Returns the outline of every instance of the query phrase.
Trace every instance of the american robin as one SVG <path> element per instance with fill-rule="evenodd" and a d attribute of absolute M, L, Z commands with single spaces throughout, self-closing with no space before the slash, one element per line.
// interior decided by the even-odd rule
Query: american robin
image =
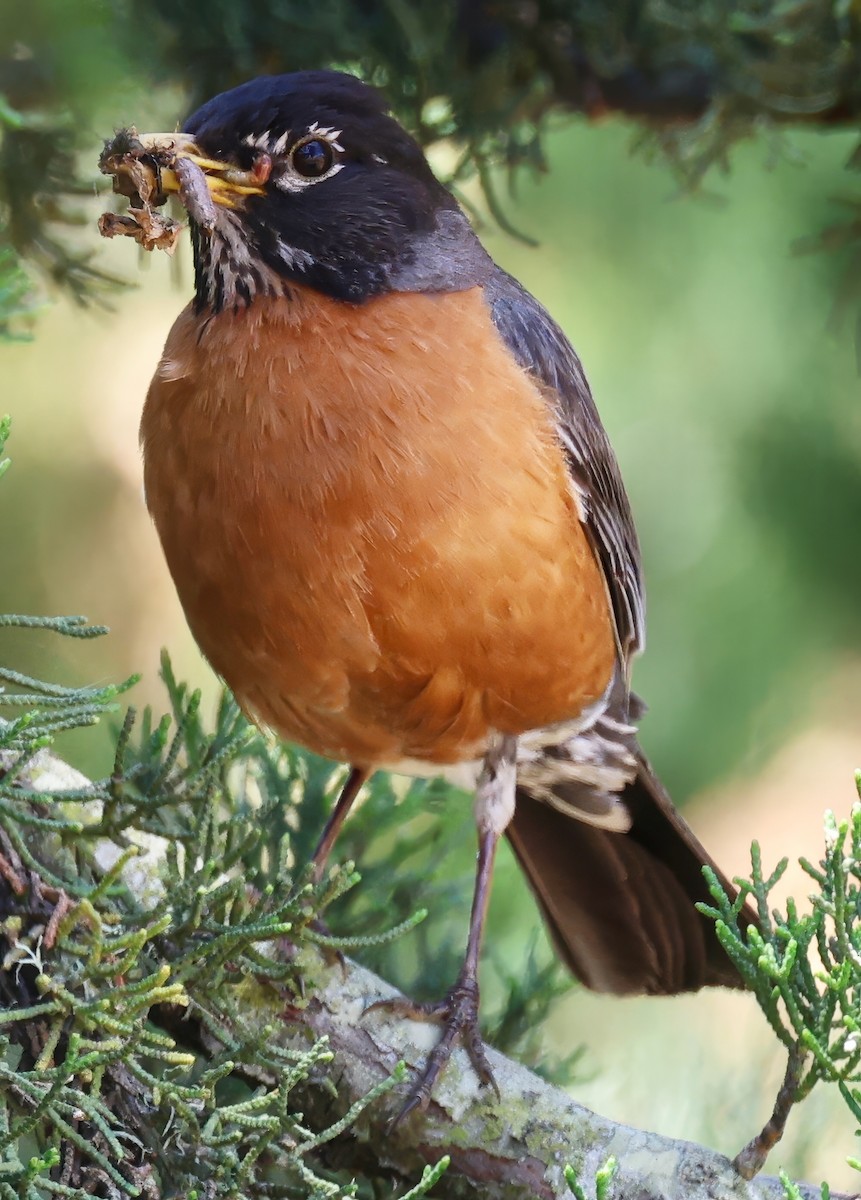
<path fill-rule="evenodd" d="M 475 787 L 478 862 L 466 957 L 454 988 L 431 1012 L 445 1027 L 406 1108 L 425 1102 L 456 1041 L 463 1041 L 483 1082 L 492 1078 L 477 1031 L 479 952 L 497 842 L 506 834 L 535 894 L 560 955 L 583 984 L 602 992 L 668 994 L 742 982 L 695 903 L 709 898 L 701 867 L 714 864 L 675 809 L 638 746 L 630 664 L 644 642 L 643 586 L 637 538 L 623 484 L 577 354 L 542 305 L 490 259 L 452 195 L 434 176 L 420 147 L 387 112 L 378 92 L 346 73 L 313 71 L 255 79 L 208 101 L 173 135 L 142 135 L 135 144 L 165 164 L 159 188 L 181 191 L 191 216 L 196 295 L 175 322 L 147 397 L 141 427 L 146 495 L 189 625 L 205 655 L 253 720 L 318 753 L 353 766 L 314 859 L 319 874 L 362 782 L 378 769 L 470 777 Z"/>

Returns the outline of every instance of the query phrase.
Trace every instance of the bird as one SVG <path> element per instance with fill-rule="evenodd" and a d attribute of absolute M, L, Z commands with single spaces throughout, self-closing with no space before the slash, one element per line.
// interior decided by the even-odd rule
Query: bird
<path fill-rule="evenodd" d="M 734 890 L 671 802 L 637 740 L 642 704 L 632 689 L 632 663 L 644 646 L 644 590 L 640 551 L 629 501 L 580 360 L 567 337 L 539 301 L 491 259 L 452 192 L 436 176 L 419 144 L 391 114 L 380 91 L 345 72 L 312 70 L 256 78 L 208 100 L 173 134 L 137 135 L 136 147 L 160 164 L 159 189 L 180 192 L 189 213 L 196 293 L 171 330 L 147 395 L 141 423 L 145 494 L 188 624 L 204 655 L 253 722 L 351 768 L 313 858 L 320 879 L 343 822 L 366 780 L 377 770 L 447 776 L 472 785 L 479 852 L 466 952 L 458 978 L 440 1003 L 406 1008 L 441 1023 L 441 1037 L 412 1086 L 404 1111 L 424 1107 L 455 1045 L 463 1045 L 482 1083 L 494 1083 L 479 1031 L 478 963 L 497 846 L 506 837 L 537 901 L 559 957 L 585 986 L 602 993 L 668 995 L 713 986 L 742 987 L 741 977 L 696 903 L 711 901 L 702 868 L 709 865 L 730 895 Z M 744 906 L 742 927 L 757 920 Z"/>

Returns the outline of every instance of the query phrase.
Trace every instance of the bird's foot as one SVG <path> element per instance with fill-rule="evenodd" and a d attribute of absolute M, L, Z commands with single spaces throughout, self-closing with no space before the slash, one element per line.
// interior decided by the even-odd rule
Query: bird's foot
<path fill-rule="evenodd" d="M 390 1128 L 394 1128 L 416 1109 L 423 1110 L 427 1107 L 437 1080 L 456 1046 L 462 1044 L 482 1085 L 492 1087 L 499 1099 L 500 1093 L 489 1062 L 479 1029 L 479 988 L 476 978 L 463 974 L 441 1002 L 419 1004 L 404 997 L 378 1001 L 368 1006 L 365 1011 L 381 1010 L 409 1019 L 424 1021 L 439 1021 L 443 1027 L 443 1033 L 435 1048 L 430 1052 L 424 1065 L 412 1087 L 402 1108 L 390 1124 Z"/>

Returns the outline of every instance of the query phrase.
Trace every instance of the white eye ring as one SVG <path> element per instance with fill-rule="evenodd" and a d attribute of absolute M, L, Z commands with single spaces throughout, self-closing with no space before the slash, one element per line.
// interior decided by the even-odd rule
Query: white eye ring
<path fill-rule="evenodd" d="M 344 153 L 344 147 L 339 140 L 342 130 L 333 128 L 321 128 L 316 121 L 307 129 L 306 133 L 297 139 L 285 159 L 284 156 L 293 134 L 289 129 L 274 140 L 270 129 L 259 135 L 250 134 L 244 140 L 244 144 L 267 153 L 275 160 L 281 160 L 273 164 L 272 183 L 283 190 L 294 193 L 331 177 L 343 169 L 344 164 L 337 161 L 335 152 Z M 333 161 L 329 167 L 318 175 L 306 175 L 296 169 L 294 157 L 298 149 L 315 141 L 319 142 L 331 149 Z"/>
<path fill-rule="evenodd" d="M 310 133 L 294 145 L 289 154 L 289 163 L 293 171 L 301 177 L 313 181 L 323 178 L 330 174 L 335 164 L 335 151 L 333 145 L 325 138 Z"/>
<path fill-rule="evenodd" d="M 336 152 L 344 149 L 336 139 L 340 131 L 320 130 L 313 126 L 304 136 L 297 140 L 288 153 L 286 160 L 280 167 L 275 183 L 283 190 L 293 193 L 331 178 L 343 168 L 344 164 L 337 161 Z M 319 173 L 307 174 L 298 165 L 303 161 L 296 156 L 305 148 L 315 146 L 320 148 L 322 162 L 317 163 Z M 310 158 L 304 165 L 311 165 Z"/>

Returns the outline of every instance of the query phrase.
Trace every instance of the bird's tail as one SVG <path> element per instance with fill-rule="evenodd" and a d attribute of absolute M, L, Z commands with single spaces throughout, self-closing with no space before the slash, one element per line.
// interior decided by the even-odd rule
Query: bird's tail
<path fill-rule="evenodd" d="M 637 775 L 620 796 L 632 819 L 627 832 L 618 832 L 592 824 L 533 797 L 523 789 L 518 789 L 516 812 L 506 833 L 540 906 L 559 953 L 577 978 L 593 990 L 618 994 L 673 994 L 715 985 L 742 987 L 742 980 L 716 938 L 713 921 L 697 913 L 695 902 L 711 900 L 701 869 L 709 864 L 731 895 L 733 889 L 682 818 L 637 746 Z M 741 917 L 742 925 L 757 923 L 755 913 L 746 905 Z"/>

